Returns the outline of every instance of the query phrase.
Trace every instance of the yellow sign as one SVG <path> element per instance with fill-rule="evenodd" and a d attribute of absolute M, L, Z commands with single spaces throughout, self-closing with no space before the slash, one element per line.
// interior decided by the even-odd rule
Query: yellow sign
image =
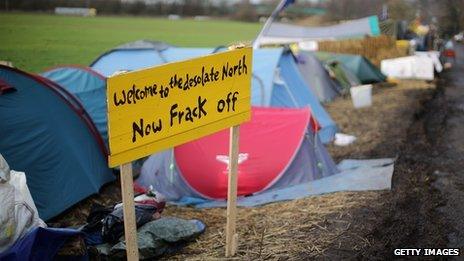
<path fill-rule="evenodd" d="M 242 123 L 250 119 L 251 103 L 252 48 L 243 48 L 202 57 L 180 62 L 171 63 L 147 69 L 117 75 L 108 79 L 107 84 L 108 123 L 109 145 L 110 149 L 109 166 L 113 167 L 151 154 L 213 133 L 225 128 Z"/>

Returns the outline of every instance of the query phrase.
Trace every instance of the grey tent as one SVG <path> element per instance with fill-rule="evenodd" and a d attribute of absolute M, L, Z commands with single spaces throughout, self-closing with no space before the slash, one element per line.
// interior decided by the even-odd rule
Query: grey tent
<path fill-rule="evenodd" d="M 321 102 L 327 102 L 332 100 L 336 97 L 341 94 L 342 88 L 336 82 L 332 80 L 328 72 L 325 68 L 321 61 L 320 62 L 314 54 L 307 52 L 300 52 L 297 54 L 298 62 L 298 67 L 301 73 L 305 80 Z"/>

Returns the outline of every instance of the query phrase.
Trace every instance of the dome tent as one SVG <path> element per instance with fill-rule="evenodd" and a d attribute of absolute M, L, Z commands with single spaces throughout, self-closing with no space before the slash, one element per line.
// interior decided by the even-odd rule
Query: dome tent
<path fill-rule="evenodd" d="M 321 102 L 327 102 L 332 100 L 336 97 L 341 94 L 343 88 L 331 79 L 329 74 L 322 63 L 312 53 L 308 52 L 301 51 L 297 53 L 298 61 L 298 67 L 301 73 L 301 74 L 308 83 L 308 84 Z"/>
<path fill-rule="evenodd" d="M 108 137 L 107 122 L 106 90 L 106 79 L 107 78 L 87 67 L 73 66 L 59 66 L 51 69 L 41 74 L 44 77 L 58 84 L 74 95 L 81 103 L 89 115 L 107 146 Z"/>
<path fill-rule="evenodd" d="M 361 82 L 363 84 L 369 84 L 374 83 L 385 82 L 387 77 L 374 65 L 367 59 L 363 56 L 359 55 L 348 54 L 344 54 L 325 52 L 316 52 L 317 58 L 327 63 L 330 63 L 334 61 L 341 63 L 357 76 L 357 77 Z"/>
<path fill-rule="evenodd" d="M 332 74 L 337 82 L 338 82 L 342 89 L 342 93 L 345 94 L 349 93 L 351 87 L 361 85 L 361 82 L 357 76 L 348 68 L 342 63 L 337 61 L 331 61 L 326 65 L 328 69 Z"/>
<path fill-rule="evenodd" d="M 238 179 L 238 196 L 248 196 L 271 190 L 275 190 L 299 184 L 329 176 L 338 173 L 335 165 L 319 139 L 314 133 L 318 129 L 308 109 L 290 109 L 258 108 L 254 107 L 252 111 L 251 121 L 241 125 L 240 132 Z M 227 194 L 228 130 L 224 130 L 212 135 L 190 142 L 151 156 L 144 164 L 137 184 L 146 188 L 152 186 L 172 201 L 178 201 L 184 198 L 194 198 L 210 200 L 220 200 L 225 199 Z"/>
<path fill-rule="evenodd" d="M 57 85 L 45 79 L 31 75 L 16 69 L 0 66 L 0 84 L 5 91 L 0 92 L 0 150 L 12 169 L 25 172 L 29 189 L 42 219 L 48 220 L 91 194 L 97 193 L 102 185 L 115 179 L 107 165 L 105 147 L 92 122 L 79 103 L 74 97 Z"/>

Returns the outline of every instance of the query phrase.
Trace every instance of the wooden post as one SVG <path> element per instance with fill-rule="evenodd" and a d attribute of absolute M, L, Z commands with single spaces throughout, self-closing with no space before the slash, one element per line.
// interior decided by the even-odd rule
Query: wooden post
<path fill-rule="evenodd" d="M 238 242 L 238 236 L 236 233 L 236 215 L 237 209 L 236 205 L 237 197 L 237 177 L 238 165 L 239 143 L 239 126 L 234 126 L 230 128 L 229 160 L 228 177 L 228 188 L 227 211 L 226 238 L 226 257 L 230 257 L 235 255 L 237 250 Z"/>
<path fill-rule="evenodd" d="M 139 261 L 137 238 L 137 232 L 135 214 L 134 194 L 133 190 L 133 186 L 132 163 L 127 163 L 120 166 L 121 184 L 122 199 L 123 203 L 124 225 L 125 239 L 127 260 L 132 261 Z"/>

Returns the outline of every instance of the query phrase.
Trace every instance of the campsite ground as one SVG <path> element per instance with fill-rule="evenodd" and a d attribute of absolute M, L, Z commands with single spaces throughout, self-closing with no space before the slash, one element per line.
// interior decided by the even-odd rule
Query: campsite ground
<path fill-rule="evenodd" d="M 354 258 L 383 259 L 393 256 L 393 248 L 424 247 L 464 247 L 464 178 L 462 174 L 464 150 L 464 110 L 463 47 L 458 45 L 458 57 L 456 66 L 441 77 L 437 82 L 403 81 L 396 86 L 375 86 L 374 91 L 374 105 L 368 109 L 355 110 L 348 99 L 341 98 L 325 106 L 343 133 L 355 135 L 358 139 L 355 144 L 347 147 L 328 146 L 329 151 L 336 161 L 348 158 L 373 158 L 392 157 L 397 158 L 391 191 L 362 192 L 342 192 L 287 202 L 276 203 L 251 209 L 240 208 L 238 213 L 239 259 L 265 259 Z M 169 21 L 161 19 L 108 17 L 86 18 L 20 14 L 0 14 L 0 34 L 2 42 L 0 49 L 0 60 L 10 60 L 20 68 L 36 72 L 53 65 L 74 63 L 88 64 L 104 51 L 119 44 L 143 38 L 156 39 L 183 46 L 214 46 L 235 41 L 251 39 L 259 29 L 259 25 L 224 21 L 195 21 L 191 20 Z M 177 253 L 164 259 L 193 259 L 200 260 L 224 257 L 224 230 L 226 219 L 224 209 L 201 210 L 168 206 L 163 214 L 186 218 L 202 219 L 207 225 L 206 233 Z M 84 201 L 54 220 L 59 227 L 83 224 L 93 202 L 110 205 L 120 199 L 119 183 L 115 182 L 103 188 L 101 193 Z"/>
<path fill-rule="evenodd" d="M 435 83 L 426 83 L 422 81 L 403 81 L 395 86 L 378 86 L 374 88 L 373 107 L 355 111 L 349 99 L 340 98 L 326 106 L 329 112 L 340 127 L 342 132 L 355 135 L 358 139 L 355 144 L 347 147 L 329 146 L 329 151 L 336 161 L 348 158 L 375 158 L 390 157 L 397 158 L 392 191 L 356 192 L 342 192 L 287 202 L 276 203 L 254 208 L 238 208 L 238 229 L 240 245 L 238 255 L 238 259 L 269 259 L 336 258 L 354 258 L 358 257 L 377 258 L 392 255 L 392 247 L 418 246 L 427 239 L 435 238 L 424 246 L 432 246 L 432 242 L 445 243 L 443 228 L 433 208 L 441 200 L 438 194 L 432 190 L 428 173 L 433 170 L 427 165 L 429 157 L 418 156 L 429 152 L 421 146 L 428 142 L 424 131 L 425 117 L 428 113 L 431 102 L 436 100 L 442 88 L 435 88 Z M 176 254 L 164 258 L 181 260 L 186 259 L 200 260 L 224 257 L 224 230 L 226 218 L 224 209 L 213 209 L 201 210 L 168 206 L 163 215 L 176 217 L 202 219 L 207 225 L 207 232 Z M 108 205 L 120 198 L 118 183 L 105 187 L 99 195 L 83 202 L 56 221 L 68 225 L 76 225 L 84 220 L 93 202 L 99 202 Z M 419 242 L 407 241 L 422 229 L 427 229 L 428 236 L 423 235 L 423 241 Z"/>
<path fill-rule="evenodd" d="M 353 110 L 349 100 L 339 99 L 326 107 L 343 132 L 356 135 L 358 139 L 354 145 L 347 147 L 329 146 L 329 150 L 335 159 L 395 157 L 396 161 L 391 191 L 367 192 L 343 192 L 293 201 L 273 204 L 257 208 L 239 210 L 239 232 L 240 238 L 239 259 L 298 259 L 319 258 L 342 259 L 385 259 L 394 258 L 394 248 L 464 248 L 464 226 L 462 222 L 464 215 L 464 135 L 464 77 L 464 47 L 459 44 L 457 61 L 453 69 L 446 72 L 434 84 L 417 81 L 404 81 L 393 87 L 376 86 L 374 93 L 374 105 L 369 109 Z M 194 243 L 168 259 L 197 259 L 218 258 L 223 256 L 223 229 L 225 221 L 225 211 L 220 209 L 210 210 L 198 210 L 169 207 L 165 214 L 194 218 L 202 217 L 208 225 L 208 231 Z"/>

